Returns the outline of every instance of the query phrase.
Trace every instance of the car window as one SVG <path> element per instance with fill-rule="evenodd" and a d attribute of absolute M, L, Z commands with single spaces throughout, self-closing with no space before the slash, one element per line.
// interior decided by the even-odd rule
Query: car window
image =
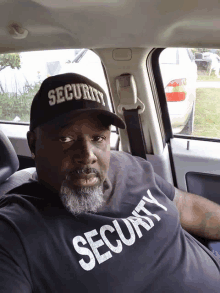
<path fill-rule="evenodd" d="M 196 137 L 216 138 L 220 138 L 220 120 L 219 116 L 220 106 L 220 49 L 191 48 L 168 48 L 163 50 L 159 58 L 159 64 L 165 92 L 172 129 L 174 134 L 184 135 L 188 135 Z M 170 55 L 173 54 L 173 58 L 176 59 L 176 50 L 179 54 L 179 63 L 170 65 L 169 60 L 171 59 Z M 168 58 L 167 62 L 163 59 Z"/>
<path fill-rule="evenodd" d="M 111 101 L 101 61 L 99 57 L 92 51 L 85 49 L 69 49 L 65 50 L 57 50 L 39 51 L 4 54 L 0 54 L 0 121 L 9 121 L 14 123 L 29 122 L 30 118 L 30 108 L 32 100 L 39 88 L 42 81 L 47 77 L 64 73 L 73 72 L 81 74 L 89 78 L 100 85 L 105 91 L 107 95 L 110 108 L 112 109 Z"/>

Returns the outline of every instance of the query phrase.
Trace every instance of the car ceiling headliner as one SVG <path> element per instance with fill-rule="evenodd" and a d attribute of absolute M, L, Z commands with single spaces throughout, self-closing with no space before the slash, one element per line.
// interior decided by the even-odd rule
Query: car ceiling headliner
<path fill-rule="evenodd" d="M 97 0 L 96 1 L 88 0 L 0 0 L 0 52 L 26 51 L 35 49 L 70 48 L 95 48 L 150 47 L 220 47 L 219 33 L 220 29 L 220 4 L 218 0 L 184 0 L 180 1 L 174 0 L 109 0 L 105 1 Z M 13 23 L 17 23 L 30 32 L 25 39 L 14 39 L 8 32 L 7 27 Z"/>

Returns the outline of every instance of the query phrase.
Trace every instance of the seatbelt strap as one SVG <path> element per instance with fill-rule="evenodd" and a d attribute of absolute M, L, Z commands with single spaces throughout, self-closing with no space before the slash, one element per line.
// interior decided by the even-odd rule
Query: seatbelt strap
<path fill-rule="evenodd" d="M 137 91 L 135 81 L 133 76 L 129 74 L 125 74 L 116 78 L 116 84 L 118 95 L 120 100 L 120 104 L 118 105 L 118 109 L 119 113 L 123 113 L 125 120 L 130 146 L 131 151 L 132 155 L 141 157 L 147 160 L 146 155 L 147 151 L 146 150 L 146 145 L 142 126 L 141 119 L 139 114 L 143 113 L 145 109 L 145 105 L 137 98 Z"/>
<path fill-rule="evenodd" d="M 146 159 L 146 145 L 145 143 L 143 131 L 140 119 L 140 115 L 138 113 L 138 109 L 135 109 L 131 110 L 124 110 L 124 116 L 128 134 L 131 151 L 132 155 L 141 157 L 145 159 Z"/>

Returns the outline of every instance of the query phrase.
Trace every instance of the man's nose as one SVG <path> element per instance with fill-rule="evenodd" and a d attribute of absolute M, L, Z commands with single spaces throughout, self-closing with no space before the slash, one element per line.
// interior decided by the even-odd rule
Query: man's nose
<path fill-rule="evenodd" d="M 86 140 L 80 140 L 77 144 L 77 151 L 75 152 L 74 159 L 75 163 L 83 165 L 89 165 L 94 164 L 97 160 L 97 158 L 94 152 L 94 147 L 90 141 Z"/>

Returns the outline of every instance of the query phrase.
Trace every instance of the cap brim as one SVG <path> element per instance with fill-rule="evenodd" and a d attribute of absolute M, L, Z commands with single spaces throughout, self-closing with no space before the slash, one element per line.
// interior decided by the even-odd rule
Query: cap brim
<path fill-rule="evenodd" d="M 43 123 L 46 125 L 52 125 L 56 127 L 60 127 L 71 122 L 71 120 L 76 118 L 78 114 L 85 113 L 85 112 L 89 114 L 97 114 L 98 118 L 105 124 L 113 125 L 119 128 L 124 129 L 126 128 L 126 124 L 124 122 L 120 117 L 113 113 L 108 111 L 96 109 L 80 109 L 78 110 L 74 110 L 63 114 L 58 116 L 52 120 L 49 120 L 51 121 Z"/>

